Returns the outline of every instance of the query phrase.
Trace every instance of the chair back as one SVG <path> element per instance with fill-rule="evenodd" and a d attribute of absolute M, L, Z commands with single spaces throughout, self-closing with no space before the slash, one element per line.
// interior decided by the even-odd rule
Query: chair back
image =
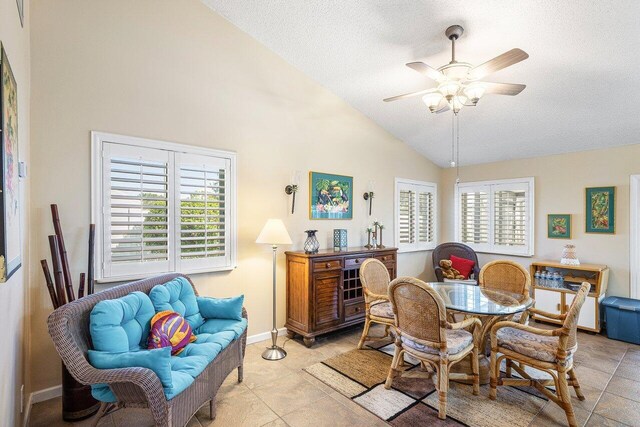
<path fill-rule="evenodd" d="M 375 300 L 381 299 L 380 296 L 384 296 L 384 299 L 388 299 L 388 289 L 390 281 L 390 276 L 387 267 L 380 261 L 373 258 L 369 258 L 362 263 L 359 274 L 361 283 L 364 291 L 365 300 L 368 302 Z"/>
<path fill-rule="evenodd" d="M 480 269 L 477 255 L 473 249 L 468 246 L 461 243 L 453 242 L 449 242 L 438 245 L 432 252 L 432 261 L 437 280 L 440 282 L 444 281 L 444 277 L 440 268 L 439 265 L 440 260 L 449 259 L 451 255 L 471 260 L 475 262 L 472 272 L 477 281 Z"/>
<path fill-rule="evenodd" d="M 395 316 L 395 325 L 399 335 L 420 344 L 427 345 L 446 351 L 446 310 L 445 303 L 437 292 L 427 284 L 417 279 L 409 277 L 401 277 L 392 281 L 389 288 L 389 296 Z"/>
<path fill-rule="evenodd" d="M 567 350 L 576 347 L 577 343 L 577 324 L 580 311 L 591 288 L 591 284 L 587 282 L 583 282 L 580 289 L 575 296 L 566 314 L 562 329 L 562 335 L 566 336 L 567 338 L 563 340 L 561 336 L 560 343 L 560 350 Z"/>
<path fill-rule="evenodd" d="M 512 261 L 504 260 L 497 260 L 488 263 L 481 268 L 479 275 L 479 286 L 488 289 L 502 290 L 523 295 L 529 295 L 531 286 L 531 277 L 529 272 L 519 264 Z"/>

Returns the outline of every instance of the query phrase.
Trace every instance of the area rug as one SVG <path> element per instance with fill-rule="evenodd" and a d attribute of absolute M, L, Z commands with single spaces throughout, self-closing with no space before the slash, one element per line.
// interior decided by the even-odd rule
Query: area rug
<path fill-rule="evenodd" d="M 489 386 L 483 386 L 479 396 L 473 396 L 471 386 L 450 382 L 446 420 L 438 420 L 438 396 L 430 374 L 421 369 L 417 360 L 405 356 L 404 374 L 400 377 L 396 377 L 390 390 L 383 388 L 392 359 L 393 345 L 385 342 L 369 346 L 362 350 L 352 350 L 307 367 L 305 371 L 382 419 L 395 426 L 438 425 L 466 425 L 471 427 L 528 426 L 547 401 L 540 394 L 513 387 L 499 387 L 498 398 L 495 402 L 488 398 Z"/>

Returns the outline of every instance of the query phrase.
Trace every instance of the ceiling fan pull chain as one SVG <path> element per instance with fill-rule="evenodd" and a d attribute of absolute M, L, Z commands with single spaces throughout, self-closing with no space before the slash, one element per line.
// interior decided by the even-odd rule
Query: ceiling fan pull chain
<path fill-rule="evenodd" d="M 460 167 L 459 154 L 460 156 L 459 145 L 459 117 L 457 114 L 453 116 L 457 117 L 456 118 L 457 131 L 456 134 L 456 184 L 459 184 L 460 180 L 459 175 Z"/>

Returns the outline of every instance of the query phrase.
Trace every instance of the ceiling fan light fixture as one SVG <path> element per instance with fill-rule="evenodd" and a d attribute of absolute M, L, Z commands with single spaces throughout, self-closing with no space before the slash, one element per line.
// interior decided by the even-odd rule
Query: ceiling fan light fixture
<path fill-rule="evenodd" d="M 422 99 L 432 113 L 434 113 L 438 108 L 443 98 L 443 95 L 439 92 L 430 92 L 432 93 L 427 93 Z"/>
<path fill-rule="evenodd" d="M 445 98 L 449 99 L 457 94 L 461 86 L 459 82 L 455 81 L 446 81 L 438 86 L 438 90 Z"/>
<path fill-rule="evenodd" d="M 475 105 L 479 100 L 486 92 L 486 86 L 481 83 L 473 83 L 469 85 L 464 89 L 464 94 L 467 96 L 471 103 Z"/>
<path fill-rule="evenodd" d="M 457 114 L 462 108 L 466 103 L 468 99 L 465 95 L 457 95 L 459 96 L 454 96 L 450 102 L 450 106 L 454 113 L 455 114 Z"/>

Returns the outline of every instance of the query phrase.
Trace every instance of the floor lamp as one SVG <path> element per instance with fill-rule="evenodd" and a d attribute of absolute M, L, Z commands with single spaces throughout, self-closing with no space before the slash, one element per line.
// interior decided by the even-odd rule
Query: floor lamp
<path fill-rule="evenodd" d="M 276 326 L 276 255 L 278 245 L 291 245 L 292 241 L 281 219 L 268 219 L 257 239 L 255 243 L 264 244 L 272 244 L 273 253 L 273 328 L 271 332 L 272 342 L 272 346 L 267 348 L 263 353 L 262 357 L 267 360 L 280 360 L 287 356 L 284 349 L 277 346 L 277 338 L 278 332 Z"/>

